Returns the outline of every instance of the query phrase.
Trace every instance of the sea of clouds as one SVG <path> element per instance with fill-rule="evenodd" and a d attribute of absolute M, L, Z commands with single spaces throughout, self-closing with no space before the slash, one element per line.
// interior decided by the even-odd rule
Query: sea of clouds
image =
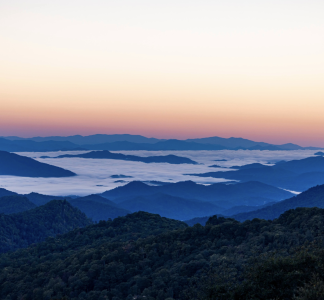
<path fill-rule="evenodd" d="M 81 196 L 96 193 L 100 193 L 134 180 L 145 181 L 153 181 L 174 182 L 190 180 L 194 181 L 198 183 L 207 184 L 219 182 L 225 182 L 228 180 L 216 178 L 207 178 L 185 175 L 183 174 L 198 173 L 203 173 L 217 171 L 226 171 L 228 167 L 248 164 L 256 162 L 266 164 L 272 164 L 278 161 L 285 160 L 302 159 L 313 155 L 317 151 L 309 150 L 285 151 L 258 151 L 240 150 L 236 151 L 228 150 L 216 151 L 118 151 L 118 153 L 128 154 L 142 156 L 152 156 L 173 154 L 179 156 L 187 157 L 199 163 L 198 165 L 183 164 L 179 165 L 164 163 L 147 163 L 105 159 L 65 158 L 53 158 L 63 154 L 76 154 L 88 152 L 88 151 L 54 152 L 34 152 L 16 153 L 18 154 L 33 158 L 39 161 L 67 169 L 75 172 L 78 176 L 61 178 L 36 178 L 9 176 L 0 176 L 0 187 L 19 193 L 24 194 L 34 192 L 51 195 L 77 195 Z M 133 177 L 122 179 L 111 178 L 112 175 L 119 175 L 121 174 Z M 222 168 L 210 168 L 209 166 L 217 164 Z M 39 158 L 45 155 L 51 158 Z M 117 179 L 125 181 L 116 183 Z M 214 161 L 224 159 L 228 161 Z"/>

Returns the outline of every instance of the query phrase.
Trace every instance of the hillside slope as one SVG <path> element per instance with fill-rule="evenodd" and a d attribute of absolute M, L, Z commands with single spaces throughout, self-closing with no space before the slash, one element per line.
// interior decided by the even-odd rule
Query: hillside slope
<path fill-rule="evenodd" d="M 207 186 L 190 181 L 172 183 L 160 186 L 151 186 L 139 181 L 133 181 L 123 186 L 104 192 L 101 195 L 117 203 L 119 203 L 135 197 L 152 195 L 160 193 L 176 197 L 179 197 L 187 199 L 193 199 L 210 202 L 217 206 L 227 208 L 240 205 L 265 205 L 264 201 L 269 201 L 269 202 L 282 200 L 291 197 L 292 193 L 283 190 L 257 181 L 246 182 L 228 185 L 221 183 L 212 184 Z"/>
<path fill-rule="evenodd" d="M 313 207 L 324 208 L 324 185 L 320 185 L 312 188 L 294 197 L 279 202 L 267 207 L 249 212 L 237 214 L 232 216 L 234 218 L 240 221 L 249 220 L 256 218 L 271 220 L 276 218 L 286 211 L 290 209 L 294 209 L 298 207 Z"/>
<path fill-rule="evenodd" d="M 87 217 L 76 208 L 72 207 L 67 201 L 54 200 L 45 205 L 20 213 L 9 215 L 0 214 L 0 252 L 5 252 L 14 250 L 20 248 L 26 247 L 31 244 L 40 242 L 51 236 L 54 237 L 58 234 L 63 234 L 77 227 L 83 227 L 92 223 Z"/>
<path fill-rule="evenodd" d="M 257 220 L 241 223 L 232 219 L 211 217 L 205 227 L 198 225 L 188 228 L 184 223 L 171 220 L 146 213 L 137 213 L 80 229 L 13 253 L 0 255 L 0 298 L 19 297 L 30 299 L 62 299 L 65 295 L 69 300 L 118 299 L 173 299 L 186 300 L 209 299 L 246 300 L 250 299 L 269 300 L 279 294 L 279 299 L 293 299 L 299 288 L 310 282 L 314 273 L 320 275 L 324 273 L 323 260 L 307 252 L 293 256 L 297 246 L 314 241 L 322 242 L 324 238 L 324 210 L 315 208 L 302 208 L 294 210 L 290 210 L 274 221 Z M 263 258 L 275 251 L 278 257 L 270 258 L 268 262 Z M 256 281 L 262 286 L 262 290 L 252 283 Z M 292 254 L 293 261 L 286 258 Z"/>
<path fill-rule="evenodd" d="M 89 196 L 72 199 L 67 200 L 72 206 L 76 207 L 86 214 L 90 218 L 94 221 L 98 222 L 102 220 L 114 219 L 118 217 L 127 215 L 130 211 L 121 207 L 119 207 L 114 203 L 105 198 L 101 197 L 97 195 L 89 195 Z"/>
<path fill-rule="evenodd" d="M 126 201 L 119 203 L 119 206 L 132 212 L 141 211 L 145 211 L 151 213 L 159 214 L 160 216 L 178 220 L 186 220 L 195 217 L 205 216 L 207 214 L 214 214 L 219 213 L 223 209 L 211 203 L 192 199 L 186 199 L 169 195 L 159 193 L 147 196 L 141 196 L 126 200 Z"/>
<path fill-rule="evenodd" d="M 28 200 L 26 197 L 14 195 L 10 195 L 12 196 L 6 196 L 0 197 L 0 214 L 12 214 L 21 212 L 26 211 L 32 209 L 36 207 L 36 205 Z"/>

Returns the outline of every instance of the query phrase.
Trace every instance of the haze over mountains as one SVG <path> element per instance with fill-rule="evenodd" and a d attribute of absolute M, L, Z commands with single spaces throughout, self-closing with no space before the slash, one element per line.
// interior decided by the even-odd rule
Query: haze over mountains
<path fill-rule="evenodd" d="M 286 210 L 300 206 L 312 206 L 323 207 L 322 202 L 323 187 L 311 189 L 294 198 L 291 192 L 283 190 L 284 184 L 293 184 L 300 188 L 304 188 L 308 185 L 323 184 L 321 177 L 324 173 L 324 156 L 313 156 L 303 159 L 278 162 L 272 166 L 255 163 L 231 167 L 225 172 L 213 172 L 205 174 L 199 176 L 218 176 L 242 181 L 224 184 L 220 183 L 206 185 L 198 184 L 192 181 L 186 181 L 173 183 L 163 182 L 156 184 L 146 183 L 139 181 L 133 181 L 122 186 L 106 191 L 100 195 L 91 195 L 84 197 L 61 197 L 41 194 L 35 192 L 22 195 L 0 188 L 0 213 L 10 214 L 29 210 L 37 206 L 41 206 L 53 200 L 66 200 L 73 206 L 79 209 L 94 221 L 113 219 L 119 216 L 124 216 L 132 212 L 145 211 L 158 214 L 162 216 L 180 220 L 194 219 L 187 224 L 202 223 L 208 221 L 205 216 L 218 215 L 232 216 L 240 220 L 251 219 L 256 217 L 268 219 L 277 217 Z M 113 178 L 130 178 L 130 176 L 120 175 L 112 175 Z M 16 159 L 19 155 L 8 153 L 4 154 Z M 296 182 L 296 178 L 302 180 Z M 308 177 L 309 181 L 304 179 Z"/>
<path fill-rule="evenodd" d="M 172 139 L 166 140 L 162 139 L 148 138 L 139 135 L 119 134 L 114 135 L 96 134 L 97 135 L 83 136 L 79 135 L 64 137 L 58 136 L 26 138 L 14 137 L 4 137 L 0 138 L 0 150 L 15 152 L 27 151 L 49 151 L 93 150 L 110 150 L 114 151 L 123 150 L 188 150 L 222 150 L 226 149 L 231 150 L 245 149 L 252 150 L 281 150 L 322 149 L 315 147 L 303 147 L 290 143 L 281 145 L 277 145 L 261 142 L 255 142 L 247 139 L 239 138 L 225 138 L 215 137 L 180 140 Z"/>
<path fill-rule="evenodd" d="M 237 212 L 243 212 L 264 207 L 264 205 L 273 203 L 291 197 L 292 193 L 258 182 L 252 182 L 240 183 L 228 185 L 220 183 L 207 186 L 194 183 L 190 181 L 164 184 L 159 186 L 153 186 L 140 182 L 134 181 L 123 186 L 107 191 L 100 195 L 89 195 L 85 197 L 62 197 L 50 195 L 44 195 L 37 193 L 32 193 L 21 195 L 8 191 L 4 189 L 0 190 L 0 213 L 1 211 L 1 201 L 9 204 L 4 206 L 2 212 L 9 214 L 30 209 L 36 206 L 41 206 L 53 200 L 66 200 L 73 206 L 78 208 L 94 221 L 113 219 L 119 216 L 123 216 L 131 212 L 144 211 L 155 213 L 167 217 L 180 220 L 187 220 L 196 217 L 201 217 L 213 214 L 229 214 L 228 210 L 232 208 Z M 17 209 L 20 204 L 21 208 Z"/>
<path fill-rule="evenodd" d="M 239 205 L 262 205 L 266 202 L 269 202 L 282 200 L 292 195 L 291 193 L 278 188 L 255 181 L 256 182 L 249 182 L 226 185 L 222 183 L 218 183 L 205 186 L 191 181 L 172 183 L 160 186 L 151 186 L 141 182 L 134 181 L 130 183 L 105 192 L 100 195 L 117 203 L 121 203 L 132 198 L 140 196 L 148 196 L 158 194 L 162 194 L 189 199 L 193 199 L 212 203 L 220 207 L 227 208 Z"/>
<path fill-rule="evenodd" d="M 113 219 L 119 216 L 124 216 L 132 212 L 143 211 L 158 213 L 162 216 L 167 216 L 174 219 L 182 220 L 191 218 L 193 219 L 186 222 L 192 226 L 197 223 L 205 224 L 209 217 L 203 217 L 209 215 L 226 215 L 241 221 L 254 218 L 273 219 L 288 210 L 300 207 L 317 207 L 324 208 L 324 185 L 314 187 L 292 198 L 290 192 L 279 191 L 275 188 L 253 182 L 231 185 L 218 184 L 213 186 L 203 186 L 187 182 L 172 184 L 159 187 L 148 186 L 143 183 L 133 182 L 124 186 L 105 192 L 113 201 L 98 195 L 92 195 L 77 198 L 63 197 L 58 201 L 59 197 L 33 193 L 21 195 L 2 189 L 0 200 L 0 213 L 13 216 L 13 219 L 2 219 L 7 223 L 11 220 L 15 220 L 22 214 L 27 222 L 28 216 L 32 215 L 35 220 L 39 218 L 35 212 L 44 213 L 42 221 L 49 220 L 46 216 L 48 210 L 57 212 L 51 212 L 53 217 L 59 210 L 57 204 L 61 207 L 62 214 L 65 207 L 70 210 L 69 206 L 60 206 L 64 198 L 74 207 L 80 209 L 86 216 L 94 221 Z M 244 196 L 249 195 L 250 202 L 253 195 L 258 206 L 245 205 L 235 206 L 235 197 L 240 204 Z M 184 191 L 192 195 L 200 192 L 205 201 L 185 197 Z M 227 203 L 221 199 L 232 199 L 231 204 Z M 264 191 L 263 195 L 269 198 L 256 197 Z M 170 195 L 182 193 L 182 197 Z M 72 210 L 71 221 L 74 219 Z M 40 210 L 34 210 L 38 205 Z M 273 201 L 268 202 L 271 196 Z M 280 201 L 283 196 L 286 200 Z M 232 207 L 228 209 L 223 207 Z"/>

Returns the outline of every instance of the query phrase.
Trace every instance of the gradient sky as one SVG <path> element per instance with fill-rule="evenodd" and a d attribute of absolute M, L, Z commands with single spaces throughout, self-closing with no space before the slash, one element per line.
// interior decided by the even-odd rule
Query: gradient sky
<path fill-rule="evenodd" d="M 160 1 L 138 0 L 72 1 L 0 0 L 0 135 L 37 136 L 106 133 L 127 133 L 166 138 L 185 138 L 215 136 L 229 137 L 233 136 L 274 143 L 294 142 L 302 145 L 324 146 L 324 0 L 274 0 L 270 1 L 234 0 L 222 1 L 216 0 L 194 1 L 166 0 Z"/>

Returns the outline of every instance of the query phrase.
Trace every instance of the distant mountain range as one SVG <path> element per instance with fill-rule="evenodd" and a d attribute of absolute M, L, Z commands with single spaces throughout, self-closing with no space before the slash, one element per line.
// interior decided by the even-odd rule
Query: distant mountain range
<path fill-rule="evenodd" d="M 314 147 L 302 147 L 298 145 L 289 143 L 287 144 L 277 145 L 261 142 L 257 142 L 241 138 L 228 138 L 214 137 L 191 139 L 184 140 L 170 139 L 166 140 L 164 139 L 148 138 L 140 135 L 120 134 L 111 135 L 101 134 L 85 136 L 78 135 L 65 137 L 61 136 L 23 138 L 12 136 L 0 138 L 0 150 L 15 152 L 37 151 L 41 152 L 46 151 L 53 151 L 92 150 L 109 150 L 113 151 L 124 150 L 149 150 L 153 151 L 164 150 L 225 150 L 223 149 L 234 150 L 244 149 L 253 150 L 296 150 L 305 149 L 316 150 L 322 148 Z"/>
<path fill-rule="evenodd" d="M 39 162 L 31 158 L 26 157 L 4 151 L 0 151 L 0 175 L 7 175 L 29 177 L 65 177 L 72 176 L 76 175 L 76 174 L 68 170 L 58 167 L 44 163 Z"/>

